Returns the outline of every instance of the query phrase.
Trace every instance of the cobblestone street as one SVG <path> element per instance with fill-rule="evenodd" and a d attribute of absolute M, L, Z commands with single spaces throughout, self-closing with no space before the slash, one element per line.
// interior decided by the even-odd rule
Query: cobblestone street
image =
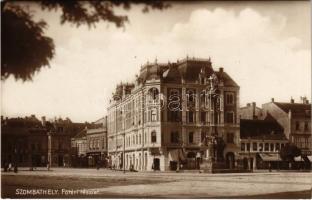
<path fill-rule="evenodd" d="M 233 197 L 248 198 L 258 197 L 267 198 L 311 198 L 312 177 L 312 173 L 298 172 L 277 172 L 221 174 L 181 173 L 176 173 L 142 172 L 134 173 L 118 171 L 114 171 L 103 169 L 98 170 L 94 169 L 82 169 L 56 168 L 49 171 L 42 169 L 38 169 L 34 171 L 28 171 L 21 169 L 17 174 L 11 173 L 2 173 L 2 197 L 35 197 L 39 195 L 41 197 L 50 197 L 38 194 L 32 195 L 25 195 L 18 191 L 18 189 L 43 189 L 45 190 L 52 189 L 59 191 L 51 196 L 66 198 L 77 197 L 83 197 L 88 198 L 93 197 L 127 197 L 178 198 L 235 198 Z M 61 190 L 93 189 L 95 194 L 72 194 Z"/>

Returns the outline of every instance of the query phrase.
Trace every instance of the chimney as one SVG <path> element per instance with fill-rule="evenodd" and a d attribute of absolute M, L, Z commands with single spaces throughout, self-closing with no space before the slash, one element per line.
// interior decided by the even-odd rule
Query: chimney
<path fill-rule="evenodd" d="M 305 97 L 300 97 L 301 99 L 302 104 L 309 104 L 309 100 Z"/>
<path fill-rule="evenodd" d="M 254 102 L 252 102 L 252 111 L 253 119 L 257 118 L 256 117 L 256 111 L 255 113 L 256 103 Z"/>
<path fill-rule="evenodd" d="M 250 107 L 250 103 L 247 103 L 247 107 Z"/>
<path fill-rule="evenodd" d="M 221 73 L 224 71 L 223 67 L 220 67 L 219 69 L 219 73 L 220 71 Z"/>
<path fill-rule="evenodd" d="M 42 125 L 44 128 L 46 125 L 46 117 L 44 116 L 41 117 Z"/>
<path fill-rule="evenodd" d="M 293 98 L 291 98 L 290 103 L 294 103 L 295 102 Z"/>
<path fill-rule="evenodd" d="M 274 102 L 274 98 L 271 98 L 271 102 Z"/>

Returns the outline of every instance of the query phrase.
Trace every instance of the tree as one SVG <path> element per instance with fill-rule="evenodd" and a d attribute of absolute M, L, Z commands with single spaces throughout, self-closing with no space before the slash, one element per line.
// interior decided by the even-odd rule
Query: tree
<path fill-rule="evenodd" d="M 282 160 L 287 161 L 293 162 L 294 158 L 301 155 L 301 151 L 296 145 L 292 144 L 286 144 L 280 151 L 280 155 L 282 159 Z"/>
<path fill-rule="evenodd" d="M 2 33 L 1 38 L 2 44 L 1 59 L 2 57 L 1 72 L 1 79 L 5 80 L 11 75 L 20 80 L 27 81 L 31 80 L 35 73 L 39 71 L 42 67 L 49 66 L 51 60 L 55 54 L 55 46 L 52 38 L 45 35 L 44 32 L 47 26 L 46 22 L 42 20 L 35 22 L 31 13 L 32 11 L 23 3 L 4 1 L 1 4 L 1 8 L 2 24 L 1 22 Z M 118 27 L 124 27 L 125 23 L 129 21 L 127 16 L 123 15 L 118 15 L 114 13 L 115 7 L 121 7 L 126 10 L 130 9 L 132 4 L 144 4 L 142 12 L 146 13 L 151 9 L 163 10 L 171 6 L 161 1 L 131 1 L 127 0 L 111 1 L 55 1 L 40 1 L 31 3 L 40 5 L 42 10 L 50 11 L 61 9 L 60 24 L 69 23 L 73 24 L 78 27 L 81 25 L 86 25 L 90 28 L 94 28 L 98 22 L 102 21 L 115 24 Z"/>

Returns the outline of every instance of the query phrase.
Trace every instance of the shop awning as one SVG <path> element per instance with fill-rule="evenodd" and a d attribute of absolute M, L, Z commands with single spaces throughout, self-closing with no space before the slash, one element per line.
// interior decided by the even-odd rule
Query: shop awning
<path fill-rule="evenodd" d="M 169 153 L 169 160 L 172 161 L 185 160 L 185 156 L 182 150 L 180 149 L 176 149 L 174 150 L 170 150 Z"/>
<path fill-rule="evenodd" d="M 260 156 L 263 161 L 282 161 L 282 160 L 279 154 L 267 153 L 259 153 Z"/>
<path fill-rule="evenodd" d="M 312 155 L 308 156 L 307 155 L 308 160 L 312 163 Z"/>
<path fill-rule="evenodd" d="M 300 156 L 296 156 L 298 157 L 294 157 L 294 160 L 297 162 L 304 161 L 304 159 Z"/>

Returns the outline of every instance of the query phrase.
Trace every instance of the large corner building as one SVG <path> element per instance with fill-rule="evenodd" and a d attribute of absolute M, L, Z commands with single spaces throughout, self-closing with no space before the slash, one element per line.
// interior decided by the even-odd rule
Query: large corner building
<path fill-rule="evenodd" d="M 164 171 L 180 169 L 199 169 L 202 159 L 212 154 L 214 161 L 226 168 L 234 168 L 237 160 L 237 153 L 240 149 L 238 109 L 239 105 L 239 87 L 227 73 L 221 68 L 215 71 L 212 67 L 210 59 L 203 59 L 188 58 L 172 63 L 148 63 L 141 67 L 134 83 L 119 83 L 111 99 L 108 109 L 107 123 L 108 127 L 108 154 L 110 158 L 112 167 L 117 169 L 153 170 L 159 170 Z M 214 146 L 214 151 L 207 150 L 208 142 Z"/>

